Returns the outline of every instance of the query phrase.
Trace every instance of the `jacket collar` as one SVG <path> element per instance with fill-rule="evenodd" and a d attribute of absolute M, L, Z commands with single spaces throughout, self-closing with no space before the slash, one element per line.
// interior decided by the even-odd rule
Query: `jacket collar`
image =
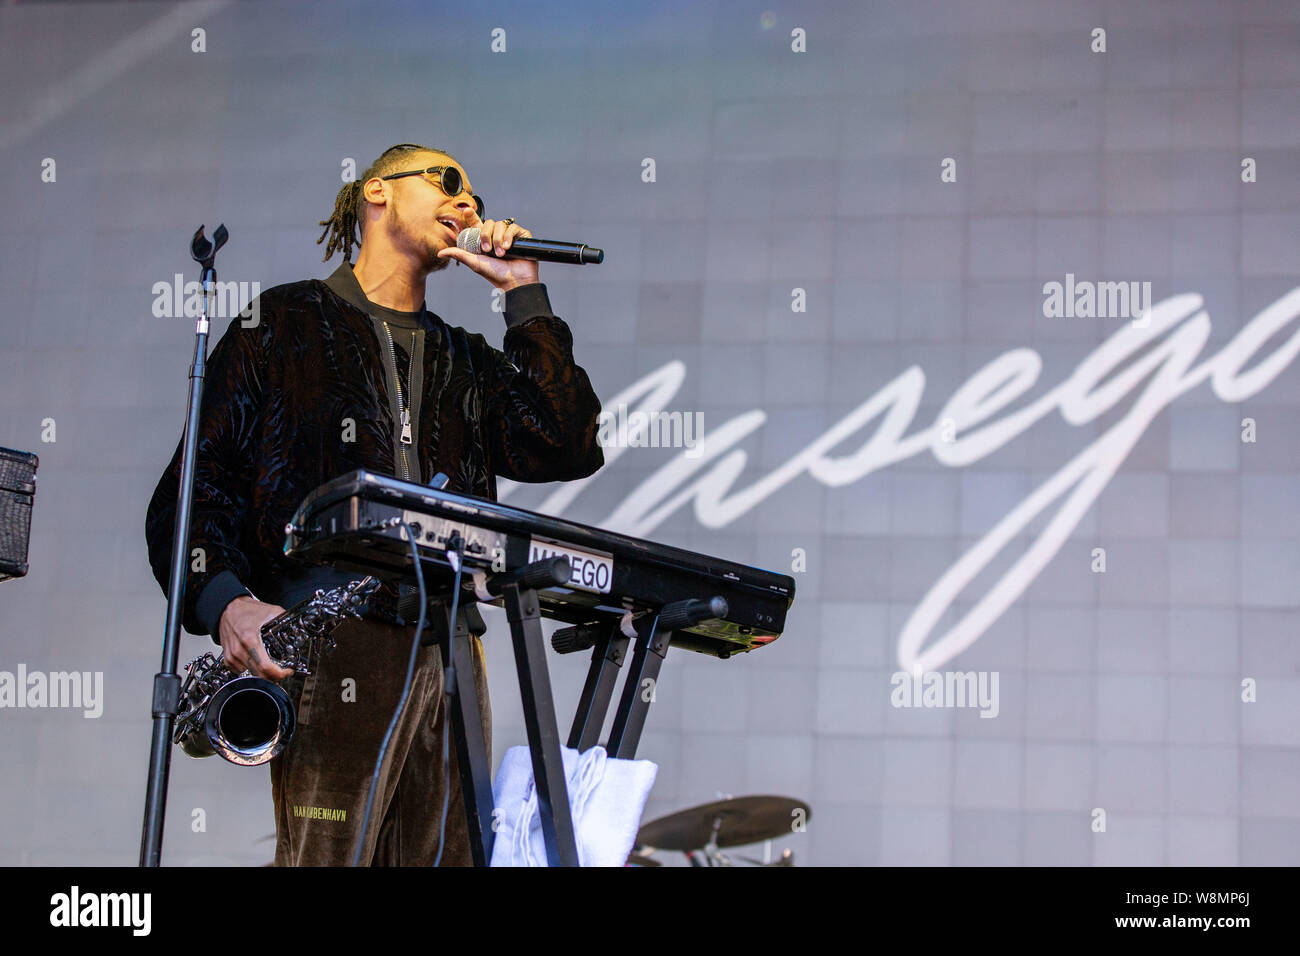
<path fill-rule="evenodd" d="M 370 314 L 371 304 L 365 295 L 354 275 L 351 263 L 345 261 L 325 280 L 325 284 L 333 291 L 365 314 Z"/>
<path fill-rule="evenodd" d="M 367 316 L 372 315 L 372 304 L 366 297 L 355 276 L 351 263 L 344 261 L 324 282 L 328 288 Z M 420 324 L 429 327 L 435 326 L 436 322 L 426 307 L 421 313 Z"/>

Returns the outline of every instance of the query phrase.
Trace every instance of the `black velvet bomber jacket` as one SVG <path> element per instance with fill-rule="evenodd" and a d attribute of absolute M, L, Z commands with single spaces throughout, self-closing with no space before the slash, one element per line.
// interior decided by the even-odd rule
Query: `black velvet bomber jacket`
<path fill-rule="evenodd" d="M 392 368 L 366 299 L 347 263 L 329 278 L 279 285 L 260 294 L 257 325 L 245 329 L 236 317 L 209 357 L 198 434 L 195 489 L 183 623 L 189 633 L 216 635 L 219 619 L 229 601 L 250 591 L 260 600 L 290 607 L 316 590 L 357 576 L 323 568 L 309 568 L 284 557 L 285 524 L 309 491 L 355 468 L 396 475 L 394 406 L 390 402 Z M 440 470 L 450 477 L 446 489 L 496 500 L 496 475 L 524 482 L 571 480 L 591 475 L 605 463 L 596 438 L 600 403 L 584 370 L 575 363 L 570 328 L 551 312 L 544 285 L 537 282 L 506 293 L 504 352 L 490 346 L 483 335 L 449 325 L 425 308 L 417 318 L 423 333 L 422 367 L 412 369 L 421 397 L 413 451 L 420 473 L 410 479 L 426 484 Z M 180 442 L 149 503 L 145 534 L 152 571 L 165 592 L 168 584 L 181 454 Z"/>

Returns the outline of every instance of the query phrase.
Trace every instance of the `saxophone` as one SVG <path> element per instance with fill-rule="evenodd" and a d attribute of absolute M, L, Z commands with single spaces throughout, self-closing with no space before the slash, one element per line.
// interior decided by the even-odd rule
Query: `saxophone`
<path fill-rule="evenodd" d="M 172 741 L 191 757 L 221 756 L 237 765 L 254 766 L 267 762 L 282 752 L 292 738 L 296 723 L 294 705 L 280 684 L 253 675 L 247 670 L 237 674 L 223 661 L 220 653 L 207 652 L 188 664 L 180 695 L 180 706 Z M 371 575 L 344 586 L 323 590 L 262 625 L 261 635 L 269 656 L 280 666 L 293 669 L 296 675 L 309 676 L 308 664 L 314 652 L 330 652 L 335 644 L 332 632 L 349 617 L 361 618 L 381 581 Z"/>

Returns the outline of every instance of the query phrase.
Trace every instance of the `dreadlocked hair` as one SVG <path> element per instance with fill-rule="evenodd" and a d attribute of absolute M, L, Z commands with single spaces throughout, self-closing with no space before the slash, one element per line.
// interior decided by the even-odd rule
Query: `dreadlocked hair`
<path fill-rule="evenodd" d="M 328 261 L 336 251 L 342 250 L 346 262 L 351 262 L 353 247 L 361 244 L 360 224 L 365 200 L 362 191 L 364 183 L 375 177 L 401 171 L 401 167 L 409 164 L 411 154 L 421 152 L 439 153 L 455 161 L 455 157 L 443 150 L 412 143 L 403 143 L 388 148 L 354 181 L 346 183 L 339 189 L 331 217 L 318 223 L 325 228 L 316 243 L 327 242 L 323 261 Z"/>

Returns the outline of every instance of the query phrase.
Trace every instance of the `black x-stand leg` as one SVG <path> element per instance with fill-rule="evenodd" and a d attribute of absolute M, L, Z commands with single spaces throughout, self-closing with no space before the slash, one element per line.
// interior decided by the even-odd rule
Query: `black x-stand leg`
<path fill-rule="evenodd" d="M 491 783 L 491 767 L 477 692 L 473 644 L 470 637 L 485 634 L 486 628 L 478 609 L 473 604 L 459 608 L 451 643 L 456 675 L 451 717 L 469 837 L 474 865 L 486 867 L 490 864 L 493 846 L 492 812 L 494 802 Z"/>
<path fill-rule="evenodd" d="M 567 743 L 568 747 L 584 752 L 598 744 L 617 678 L 625 658 L 629 639 L 622 631 L 618 623 L 577 626 L 558 630 L 552 636 L 552 646 L 559 653 L 570 653 L 593 647 L 591 662 Z"/>
<path fill-rule="evenodd" d="M 488 580 L 487 591 L 502 598 L 510 625 L 548 862 L 550 866 L 577 866 L 578 859 L 553 698 L 546 661 L 537 589 L 566 583 L 570 571 L 566 560 L 557 557 Z M 725 599 L 715 596 L 708 600 L 688 599 L 665 606 L 658 614 L 646 615 L 634 622 L 637 644 L 623 689 L 607 751 L 610 756 L 627 759 L 634 757 L 662 662 L 676 630 L 728 614 Z M 562 654 L 594 647 L 591 665 L 567 745 L 583 752 L 597 742 L 629 640 L 617 623 L 568 628 L 553 635 L 552 645 Z M 490 814 L 486 819 L 478 812 L 491 842 Z"/>
<path fill-rule="evenodd" d="M 647 615 L 635 622 L 637 641 L 606 749 L 609 756 L 621 759 L 634 759 L 650 705 L 654 700 L 660 669 L 675 632 L 708 619 L 725 617 L 728 610 L 726 600 L 719 595 L 707 600 L 688 599 L 665 605 L 656 616 Z"/>
<path fill-rule="evenodd" d="M 575 866 L 579 864 L 554 704 L 545 655 L 546 651 L 537 592 L 517 579 L 504 582 L 500 588 L 511 629 L 530 753 L 548 862 L 549 866 Z"/>
<path fill-rule="evenodd" d="M 663 612 L 658 615 L 648 615 L 636 622 L 637 639 L 628 673 L 625 679 L 610 736 L 605 746 L 609 757 L 633 760 L 651 703 L 654 701 L 661 666 L 671 643 L 673 632 L 662 627 Z"/>
<path fill-rule="evenodd" d="M 632 622 L 637 639 L 606 749 L 610 756 L 622 759 L 634 759 L 650 705 L 654 699 L 661 667 L 676 631 L 711 618 L 725 617 L 728 607 L 722 597 L 707 600 L 689 599 L 667 605 L 657 614 L 647 614 Z M 557 631 L 552 637 L 552 646 L 561 654 L 593 648 L 588 674 L 570 732 L 568 746 L 584 751 L 597 743 L 608 709 L 616 679 L 625 659 L 629 638 L 623 631 L 621 622 L 574 626 Z"/>

